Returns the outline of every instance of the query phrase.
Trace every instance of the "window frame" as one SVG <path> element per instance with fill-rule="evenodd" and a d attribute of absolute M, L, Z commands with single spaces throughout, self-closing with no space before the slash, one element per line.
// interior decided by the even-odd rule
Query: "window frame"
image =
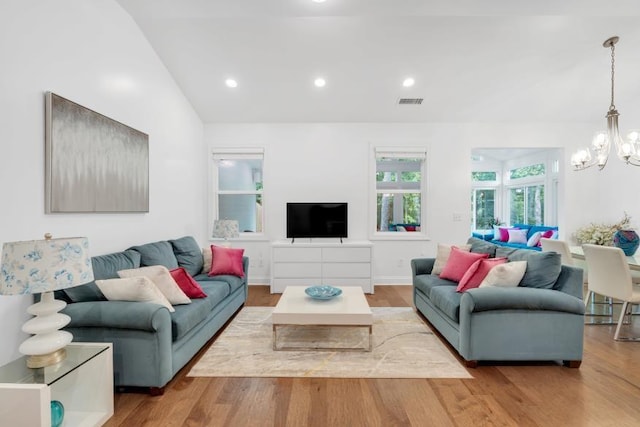
<path fill-rule="evenodd" d="M 223 239 L 212 237 L 214 222 L 219 219 L 220 205 L 219 201 L 221 195 L 260 195 L 263 208 L 261 214 L 262 231 L 253 232 L 244 232 L 240 230 L 239 236 L 236 240 L 264 240 L 266 235 L 266 221 L 264 205 L 265 203 L 265 183 L 264 185 L 265 169 L 264 148 L 258 147 L 224 148 L 214 147 L 210 150 L 210 176 L 209 207 L 208 236 L 209 241 L 220 241 Z M 262 164 L 262 189 L 253 191 L 243 190 L 220 190 L 219 185 L 219 162 L 222 160 L 260 160 Z"/>
<path fill-rule="evenodd" d="M 429 179 L 428 174 L 429 169 L 428 164 L 428 159 L 426 147 L 422 146 L 403 146 L 393 147 L 372 145 L 370 151 L 370 167 L 369 171 L 370 183 L 370 213 L 369 236 L 370 240 L 428 240 L 427 233 L 427 214 L 428 186 Z M 377 200 L 379 194 L 389 194 L 387 193 L 400 194 L 420 194 L 420 231 L 405 232 L 389 231 L 377 231 Z M 395 158 L 400 159 L 404 158 L 421 159 L 420 172 L 420 181 L 419 188 L 415 189 L 378 189 L 377 184 L 377 160 L 380 158 Z"/>

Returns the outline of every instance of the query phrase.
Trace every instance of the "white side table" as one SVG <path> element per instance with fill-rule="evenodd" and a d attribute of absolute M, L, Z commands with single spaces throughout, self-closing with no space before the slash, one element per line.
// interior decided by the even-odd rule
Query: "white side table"
<path fill-rule="evenodd" d="M 58 400 L 63 404 L 65 411 L 63 426 L 85 427 L 102 426 L 113 414 L 113 356 L 111 343 L 72 343 L 66 347 L 67 355 L 66 359 L 60 363 L 49 367 L 33 369 L 26 366 L 26 356 L 0 367 L 0 425 L 16 427 L 32 427 L 36 426 L 47 427 L 51 426 L 50 407 L 51 400 Z"/>

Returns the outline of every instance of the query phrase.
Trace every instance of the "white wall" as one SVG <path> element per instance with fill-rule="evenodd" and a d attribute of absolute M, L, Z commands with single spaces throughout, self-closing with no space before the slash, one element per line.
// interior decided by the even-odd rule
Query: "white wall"
<path fill-rule="evenodd" d="M 281 240 L 285 238 L 285 205 L 287 201 L 347 201 L 349 205 L 349 240 L 369 240 L 369 211 L 368 150 L 371 145 L 423 145 L 427 147 L 429 188 L 426 223 L 429 241 L 374 241 L 374 279 L 376 283 L 410 283 L 410 260 L 415 257 L 434 256 L 437 242 L 466 242 L 470 227 L 471 149 L 482 147 L 566 147 L 565 159 L 569 158 L 572 151 L 590 141 L 595 125 L 523 124 L 335 124 L 309 124 L 205 124 L 205 141 L 211 147 L 265 147 L 264 176 L 265 231 L 267 240 Z M 578 227 L 598 216 L 601 181 L 602 176 L 589 171 L 579 174 L 570 170 L 567 164 L 561 176 L 565 183 L 559 215 L 559 225 L 569 235 Z M 233 244 L 244 248 L 251 260 L 250 283 L 267 282 L 269 275 L 269 242 L 246 241 Z M 453 221 L 453 213 L 462 213 L 462 221 Z M 619 201 L 613 209 L 622 212 L 623 203 Z"/>
<path fill-rule="evenodd" d="M 2 198 L 0 242 L 40 239 L 46 231 L 57 237 L 83 235 L 89 238 L 91 253 L 95 255 L 124 249 L 130 245 L 190 235 L 204 242 L 206 223 L 206 166 L 202 123 L 134 22 L 113 0 L 75 0 L 39 1 L 3 0 L 0 4 L 0 94 L 0 187 Z M 149 134 L 150 178 L 150 206 L 148 214 L 44 214 L 44 91 L 51 91 L 137 129 Z M 0 364 L 16 358 L 18 345 L 26 336 L 19 331 L 27 317 L 25 310 L 30 303 L 31 297 L 0 296 Z"/>

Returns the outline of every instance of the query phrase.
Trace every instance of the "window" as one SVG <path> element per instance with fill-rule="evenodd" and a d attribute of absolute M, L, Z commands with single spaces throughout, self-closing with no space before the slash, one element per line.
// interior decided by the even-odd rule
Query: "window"
<path fill-rule="evenodd" d="M 560 202 L 560 173 L 562 149 L 553 148 L 545 149 L 512 148 L 500 149 L 473 149 L 471 159 L 472 163 L 471 176 L 472 180 L 470 205 L 471 211 L 471 230 L 489 230 L 493 224 L 510 225 L 518 224 L 539 225 L 558 225 L 558 206 Z"/>
<path fill-rule="evenodd" d="M 424 148 L 413 148 L 409 149 L 393 148 L 387 149 L 375 148 L 375 233 L 379 235 L 386 233 L 394 233 L 395 238 L 397 232 L 411 232 L 405 236 L 417 236 L 423 234 L 424 223 L 423 218 L 425 195 L 425 164 L 426 154 Z"/>
<path fill-rule="evenodd" d="M 487 229 L 491 229 L 495 222 L 496 214 L 496 189 L 472 189 L 472 221 L 473 229 L 478 230 Z"/>
<path fill-rule="evenodd" d="M 510 224 L 518 224 L 541 225 L 545 223 L 545 177 L 546 171 L 545 164 L 540 163 L 514 168 L 509 170 L 509 185 L 508 189 L 509 193 L 508 197 L 509 203 L 509 216 Z"/>
<path fill-rule="evenodd" d="M 497 181 L 497 172 L 493 171 L 488 171 L 490 172 L 472 172 L 472 181 L 476 182 Z"/>
<path fill-rule="evenodd" d="M 540 225 L 544 225 L 544 185 L 533 185 L 535 186 L 513 187 L 509 189 L 510 211 L 510 224 L 519 224 Z"/>
<path fill-rule="evenodd" d="M 212 218 L 211 227 L 216 219 L 232 219 L 238 221 L 240 233 L 263 233 L 263 149 L 213 149 L 212 179 L 213 183 Z"/>
<path fill-rule="evenodd" d="M 471 210 L 472 230 L 482 230 L 491 229 L 496 222 L 496 218 L 500 216 L 498 207 L 499 195 L 498 191 L 499 185 L 499 176 L 497 171 L 473 171 L 471 175 L 472 179 L 471 206 Z"/>

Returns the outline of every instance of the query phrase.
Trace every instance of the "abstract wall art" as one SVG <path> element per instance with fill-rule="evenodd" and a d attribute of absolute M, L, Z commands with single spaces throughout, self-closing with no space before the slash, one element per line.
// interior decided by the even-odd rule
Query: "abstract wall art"
<path fill-rule="evenodd" d="M 45 213 L 94 213 L 149 212 L 149 152 L 148 135 L 51 92 L 46 92 L 45 159 Z"/>

